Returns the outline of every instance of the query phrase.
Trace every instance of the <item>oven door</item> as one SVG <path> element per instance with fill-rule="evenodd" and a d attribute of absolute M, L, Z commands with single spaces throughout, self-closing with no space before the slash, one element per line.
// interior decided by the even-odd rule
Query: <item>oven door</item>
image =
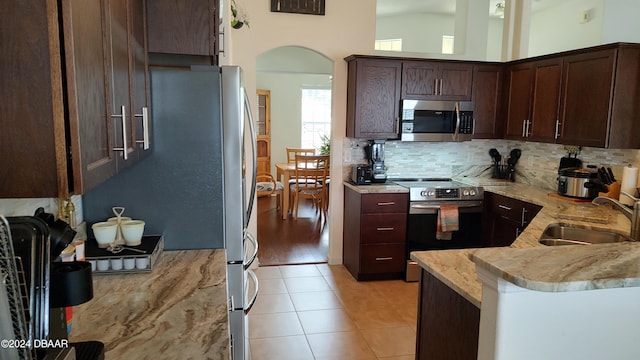
<path fill-rule="evenodd" d="M 452 238 L 449 240 L 440 240 L 436 239 L 437 219 L 439 207 L 439 203 L 421 202 L 412 202 L 410 205 L 407 228 L 407 259 L 411 251 L 453 249 L 472 248 L 481 247 L 483 243 L 482 234 L 482 216 L 483 208 L 482 201 L 465 201 L 455 202 L 453 201 L 446 204 L 454 204 L 458 205 L 459 215 L 459 230 L 452 232 Z"/>

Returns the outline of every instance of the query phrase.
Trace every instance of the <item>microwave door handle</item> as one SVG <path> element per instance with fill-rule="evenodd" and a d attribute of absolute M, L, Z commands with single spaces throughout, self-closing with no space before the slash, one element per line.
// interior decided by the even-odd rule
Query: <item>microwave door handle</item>
<path fill-rule="evenodd" d="M 460 118 L 459 104 L 457 101 L 455 104 L 456 123 L 455 131 L 453 135 L 453 139 L 454 141 L 457 140 L 458 136 L 461 119 Z"/>

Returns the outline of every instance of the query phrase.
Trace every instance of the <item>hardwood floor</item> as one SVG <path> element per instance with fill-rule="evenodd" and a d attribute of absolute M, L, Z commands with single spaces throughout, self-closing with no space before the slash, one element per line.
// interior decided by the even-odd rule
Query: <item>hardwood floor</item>
<path fill-rule="evenodd" d="M 276 196 L 271 197 L 262 197 L 257 199 L 258 233 L 259 250 L 258 255 L 260 266 L 303 264 L 322 263 L 327 262 L 329 217 L 324 222 L 324 217 L 319 215 L 313 207 L 310 201 L 300 202 L 298 221 L 289 215 L 288 219 L 283 221 L 280 212 L 276 208 Z"/>

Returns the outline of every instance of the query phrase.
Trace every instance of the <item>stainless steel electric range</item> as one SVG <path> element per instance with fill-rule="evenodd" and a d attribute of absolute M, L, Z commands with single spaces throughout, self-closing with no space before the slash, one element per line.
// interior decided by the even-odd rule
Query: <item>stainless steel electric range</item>
<path fill-rule="evenodd" d="M 407 260 L 411 251 L 455 249 L 481 247 L 483 243 L 482 232 L 482 218 L 484 191 L 482 187 L 466 185 L 447 178 L 414 178 L 410 179 L 393 179 L 392 182 L 409 189 L 409 211 L 407 229 Z M 452 232 L 450 240 L 440 240 L 436 238 L 438 212 L 442 204 L 458 205 L 458 216 L 459 230 Z"/>

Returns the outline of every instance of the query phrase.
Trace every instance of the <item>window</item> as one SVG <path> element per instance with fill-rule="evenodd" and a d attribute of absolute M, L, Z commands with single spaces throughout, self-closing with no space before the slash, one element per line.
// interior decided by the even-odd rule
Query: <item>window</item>
<path fill-rule="evenodd" d="M 402 51 L 402 39 L 386 39 L 382 40 L 375 40 L 375 50 L 396 51 Z"/>
<path fill-rule="evenodd" d="M 302 88 L 301 105 L 302 126 L 301 135 L 301 148 L 311 148 L 320 149 L 322 143 L 321 139 L 322 135 L 330 137 L 331 125 L 331 89 L 311 88 Z"/>
<path fill-rule="evenodd" d="M 454 48 L 454 36 L 443 35 L 442 38 L 442 54 L 453 54 Z"/>

